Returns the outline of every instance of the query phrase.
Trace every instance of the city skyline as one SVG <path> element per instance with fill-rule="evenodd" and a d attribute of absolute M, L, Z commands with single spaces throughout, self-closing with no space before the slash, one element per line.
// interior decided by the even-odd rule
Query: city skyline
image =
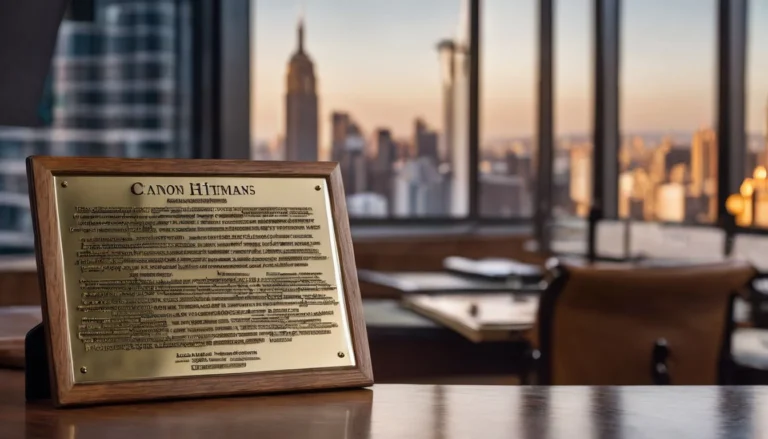
<path fill-rule="evenodd" d="M 370 133 L 380 127 L 389 127 L 395 136 L 409 136 L 413 118 L 420 117 L 432 125 L 440 126 L 440 73 L 435 46 L 440 37 L 455 37 L 463 2 L 424 0 L 417 2 L 394 1 L 383 4 L 337 0 L 330 3 L 257 0 L 254 15 L 253 140 L 271 140 L 282 134 L 284 108 L 279 91 L 283 88 L 285 63 L 294 43 L 294 31 L 300 4 L 305 4 L 308 48 L 317 63 L 321 151 L 329 148 L 331 112 L 342 111 L 353 113 L 365 132 Z M 714 1 L 678 0 L 674 2 L 627 0 L 623 9 L 621 101 L 623 134 L 681 132 L 691 133 L 700 128 L 714 126 L 715 110 L 716 9 Z M 483 77 L 481 83 L 481 123 L 484 139 L 532 136 L 534 131 L 535 17 L 536 9 L 534 0 L 510 2 L 487 0 L 483 4 Z M 591 130 L 591 119 L 585 109 L 591 109 L 591 33 L 590 0 L 558 2 L 555 16 L 556 58 L 556 134 L 583 135 Z M 756 73 L 768 67 L 768 56 L 760 56 L 759 44 L 748 45 L 747 130 L 751 133 L 762 133 L 768 86 Z M 750 4 L 750 42 L 768 33 L 757 25 L 768 18 L 768 1 Z M 517 57 L 496 55 L 511 47 Z M 514 17 L 514 26 L 503 21 L 503 17 Z M 653 80 L 663 74 L 665 81 Z M 558 63 L 570 67 L 557 69 Z"/>

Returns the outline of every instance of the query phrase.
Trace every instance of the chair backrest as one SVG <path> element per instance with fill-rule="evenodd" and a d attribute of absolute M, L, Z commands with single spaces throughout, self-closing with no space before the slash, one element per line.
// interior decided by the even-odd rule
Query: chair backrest
<path fill-rule="evenodd" d="M 566 265 L 561 263 L 554 266 L 556 277 L 541 298 L 536 331 L 541 357 L 539 361 L 538 379 L 541 384 L 566 385 L 631 385 L 654 384 L 653 360 L 658 356 L 658 343 L 665 344 L 668 377 L 672 384 L 715 384 L 722 380 L 721 372 L 723 353 L 729 349 L 732 326 L 731 309 L 734 295 L 747 285 L 757 272 L 748 263 L 730 261 L 719 263 L 673 267 L 642 267 L 619 264 Z"/>

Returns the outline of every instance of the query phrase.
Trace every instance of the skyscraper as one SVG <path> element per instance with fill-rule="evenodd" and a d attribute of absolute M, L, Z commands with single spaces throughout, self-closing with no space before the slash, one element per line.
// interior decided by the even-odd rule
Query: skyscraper
<path fill-rule="evenodd" d="M 442 66 L 443 112 L 443 138 L 441 145 L 441 158 L 449 160 L 450 166 L 449 187 L 448 191 L 450 195 L 449 212 L 451 216 L 461 217 L 467 215 L 469 210 L 469 128 L 467 114 L 469 103 L 469 56 L 468 52 L 469 40 L 469 29 L 467 25 L 469 13 L 469 4 L 468 0 L 463 0 L 459 20 L 459 25 L 455 38 L 441 41 L 437 46 Z"/>
<path fill-rule="evenodd" d="M 709 199 L 702 205 L 707 206 L 702 220 L 709 221 L 714 221 L 717 214 L 716 194 L 717 188 L 717 142 L 714 130 L 710 129 L 702 129 L 697 131 L 694 135 L 691 148 L 691 196 L 707 198 Z"/>
<path fill-rule="evenodd" d="M 331 116 L 332 130 L 332 159 L 339 162 L 345 193 L 349 195 L 367 190 L 367 180 L 366 141 L 360 128 L 347 113 L 333 112 Z"/>
<path fill-rule="evenodd" d="M 441 161 L 451 162 L 453 153 L 454 141 L 453 129 L 455 108 L 453 96 L 456 71 L 456 67 L 454 57 L 456 49 L 456 44 L 451 40 L 442 40 L 437 47 L 440 58 L 442 71 L 442 96 L 443 102 L 442 114 L 443 118 L 442 135 L 440 140 L 439 151 Z"/>
<path fill-rule="evenodd" d="M 396 144 L 389 129 L 377 129 L 374 134 L 373 144 L 375 152 L 375 157 L 372 166 L 372 170 L 370 178 L 370 190 L 384 196 L 388 199 L 392 199 L 392 187 L 393 165 L 397 158 Z"/>
<path fill-rule="evenodd" d="M 417 157 L 425 157 L 433 160 L 433 163 L 439 163 L 438 152 L 438 134 L 434 131 L 429 129 L 424 121 L 420 119 L 416 119 L 414 125 L 414 141 Z"/>
<path fill-rule="evenodd" d="M 318 157 L 318 99 L 316 91 L 316 81 L 313 62 L 304 50 L 304 22 L 300 20 L 297 27 L 298 39 L 298 48 L 289 61 L 287 75 L 285 148 L 287 160 L 300 161 L 316 161 Z"/>
<path fill-rule="evenodd" d="M 332 138 L 331 147 L 331 160 L 336 161 L 341 161 L 345 148 L 347 135 L 349 129 L 350 119 L 348 114 L 343 112 L 333 112 L 331 116 L 331 134 Z"/>
<path fill-rule="evenodd" d="M 27 252 L 33 249 L 32 225 L 27 193 L 24 158 L 29 155 L 70 155 L 161 158 L 184 157 L 189 154 L 190 100 L 190 57 L 176 52 L 178 45 L 187 46 L 190 42 L 182 27 L 184 10 L 173 0 L 144 1 L 140 0 L 96 0 L 82 3 L 86 8 L 71 8 L 59 29 L 57 44 L 52 60 L 49 87 L 46 92 L 53 103 L 52 116 L 49 126 L 38 128 L 22 128 L 0 127 L 0 252 Z"/>

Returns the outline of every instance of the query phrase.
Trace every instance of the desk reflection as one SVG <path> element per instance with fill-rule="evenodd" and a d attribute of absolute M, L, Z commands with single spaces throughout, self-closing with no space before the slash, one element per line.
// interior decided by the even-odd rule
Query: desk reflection
<path fill-rule="evenodd" d="M 749 437 L 764 437 L 768 429 L 768 418 L 764 417 L 768 390 L 760 387 L 690 387 L 680 386 L 586 387 L 450 386 L 382 385 L 369 390 L 361 390 L 172 402 L 165 402 L 58 410 L 45 403 L 22 406 L 0 401 L 0 437 L 23 437 L 22 428 L 28 439 L 46 437 L 74 439 L 108 438 L 127 439 L 240 437 L 338 439 L 457 439 L 461 438 L 504 439 L 563 439 L 567 438 L 624 439 L 668 437 L 714 439 Z M 22 410 L 26 415 L 25 424 L 20 423 Z"/>
<path fill-rule="evenodd" d="M 109 439 L 196 438 L 274 437 L 279 438 L 308 437 L 319 438 L 369 438 L 370 433 L 373 392 L 367 389 L 358 390 L 263 396 L 148 403 L 53 410 L 46 404 L 27 404 L 25 435 L 27 439 L 45 437 L 67 439 L 111 438 Z"/>

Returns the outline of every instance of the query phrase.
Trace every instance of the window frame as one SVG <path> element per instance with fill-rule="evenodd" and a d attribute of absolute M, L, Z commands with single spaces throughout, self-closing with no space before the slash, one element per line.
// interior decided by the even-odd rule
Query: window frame
<path fill-rule="evenodd" d="M 480 104 L 481 76 L 482 72 L 481 57 L 482 51 L 481 28 L 481 11 L 483 0 L 466 0 L 468 4 L 469 18 L 469 65 L 470 73 L 469 77 L 467 118 L 468 122 L 469 165 L 469 204 L 466 216 L 424 216 L 402 217 L 391 216 L 376 218 L 365 218 L 350 216 L 350 223 L 354 226 L 395 226 L 426 225 L 445 226 L 470 224 L 480 226 L 531 224 L 533 217 L 524 216 L 508 217 L 484 217 L 480 215 L 480 176 L 479 169 L 480 141 L 482 137 L 480 119 L 481 111 Z M 250 140 L 241 144 L 236 155 L 248 157 L 250 153 Z M 246 0 L 253 9 L 259 0 Z M 254 32 L 255 23 L 250 23 L 249 32 Z M 249 16 L 253 17 L 256 11 L 249 11 Z M 251 65 L 258 65 L 257 57 Z M 256 38 L 250 38 L 250 42 Z"/>
<path fill-rule="evenodd" d="M 554 43 L 553 39 L 554 11 L 558 3 L 566 0 L 538 0 L 537 124 L 535 146 L 537 161 L 533 217 L 514 217 L 494 218 L 480 217 L 480 198 L 479 149 L 482 136 L 480 124 L 481 58 L 482 53 L 481 26 L 481 10 L 484 0 L 467 0 L 469 4 L 470 60 L 469 114 L 469 208 L 467 217 L 422 217 L 350 218 L 352 225 L 373 226 L 477 224 L 532 225 L 539 249 L 549 249 L 553 224 L 552 209 L 552 177 L 554 156 L 553 101 Z M 736 227 L 732 216 L 725 210 L 725 198 L 737 191 L 744 174 L 746 130 L 745 125 L 745 85 L 748 0 L 718 0 L 717 21 L 717 66 L 718 192 L 718 214 L 715 225 L 690 224 L 691 227 L 713 227 L 725 230 L 730 242 L 735 233 L 768 234 L 768 229 Z M 589 217 L 589 222 L 618 219 L 618 156 L 620 144 L 619 101 L 621 14 L 622 0 L 593 0 L 593 100 L 593 203 Z M 250 48 L 237 41 L 234 34 L 250 35 L 255 24 L 249 22 L 250 13 L 233 14 L 226 8 L 253 8 L 258 0 L 236 0 L 223 3 L 219 11 L 204 17 L 219 23 L 220 27 L 202 33 L 214 44 L 202 57 L 214 61 L 219 67 L 203 73 L 219 79 L 232 72 L 224 68 L 229 59 L 250 60 Z M 203 128 L 201 156 L 225 158 L 245 158 L 250 156 L 250 140 L 241 140 L 247 131 L 241 124 L 249 125 L 249 117 L 233 122 L 238 135 L 223 137 L 221 131 L 226 120 L 214 121 Z M 201 89 L 213 95 L 202 98 L 209 115 L 217 109 L 216 105 L 230 105 L 233 95 L 224 90 Z M 220 81 L 214 82 L 243 90 L 251 90 L 247 76 L 231 84 Z M 217 148 L 211 139 L 221 138 L 221 146 Z M 724 254 L 729 254 L 731 245 L 725 245 Z M 232 112 L 219 112 L 219 119 Z M 216 51 L 217 44 L 225 46 L 224 50 Z M 220 26 L 223 19 L 227 19 L 227 26 Z M 237 48 L 226 50 L 231 44 Z"/>

